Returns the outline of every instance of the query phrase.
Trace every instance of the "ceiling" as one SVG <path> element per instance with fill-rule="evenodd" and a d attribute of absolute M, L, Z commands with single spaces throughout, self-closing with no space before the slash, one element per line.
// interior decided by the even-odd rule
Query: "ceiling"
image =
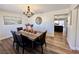
<path fill-rule="evenodd" d="M 43 13 L 56 10 L 66 9 L 70 7 L 70 4 L 0 4 L 0 10 L 2 10 L 11 12 L 20 13 L 24 13 L 22 12 L 26 10 L 27 12 L 27 6 L 30 6 L 32 12 L 37 13 Z"/>

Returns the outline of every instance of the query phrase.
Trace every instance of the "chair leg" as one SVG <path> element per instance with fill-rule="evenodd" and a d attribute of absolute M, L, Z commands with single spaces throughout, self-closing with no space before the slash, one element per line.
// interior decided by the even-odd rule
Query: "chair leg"
<path fill-rule="evenodd" d="M 14 43 L 15 43 L 13 40 L 13 46 L 14 48 Z"/>
<path fill-rule="evenodd" d="M 43 55 L 43 46 L 41 46 L 42 53 Z"/>
<path fill-rule="evenodd" d="M 19 45 L 17 43 L 16 46 L 17 53 L 19 53 Z"/>
<path fill-rule="evenodd" d="M 24 55 L 24 46 L 22 52 Z"/>

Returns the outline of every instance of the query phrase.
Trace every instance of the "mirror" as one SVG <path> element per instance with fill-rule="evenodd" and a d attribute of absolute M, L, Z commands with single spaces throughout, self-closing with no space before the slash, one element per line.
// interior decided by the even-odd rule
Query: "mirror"
<path fill-rule="evenodd" d="M 36 17 L 36 18 L 35 20 L 36 24 L 40 25 L 42 22 L 42 18 L 40 17 Z"/>

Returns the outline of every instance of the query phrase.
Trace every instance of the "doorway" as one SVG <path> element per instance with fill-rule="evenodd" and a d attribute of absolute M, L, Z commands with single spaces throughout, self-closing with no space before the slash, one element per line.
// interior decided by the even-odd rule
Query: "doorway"
<path fill-rule="evenodd" d="M 68 18 L 67 17 L 63 18 L 64 17 L 60 17 L 58 18 L 54 18 L 54 41 L 55 41 L 57 46 L 62 48 L 69 49 L 69 47 L 67 41 L 67 22 L 68 24 L 67 20 Z"/>

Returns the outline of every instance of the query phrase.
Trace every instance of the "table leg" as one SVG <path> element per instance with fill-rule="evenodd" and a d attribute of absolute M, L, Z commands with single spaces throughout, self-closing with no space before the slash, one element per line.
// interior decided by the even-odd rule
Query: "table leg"
<path fill-rule="evenodd" d="M 32 50 L 33 48 L 33 40 L 32 42 Z"/>

